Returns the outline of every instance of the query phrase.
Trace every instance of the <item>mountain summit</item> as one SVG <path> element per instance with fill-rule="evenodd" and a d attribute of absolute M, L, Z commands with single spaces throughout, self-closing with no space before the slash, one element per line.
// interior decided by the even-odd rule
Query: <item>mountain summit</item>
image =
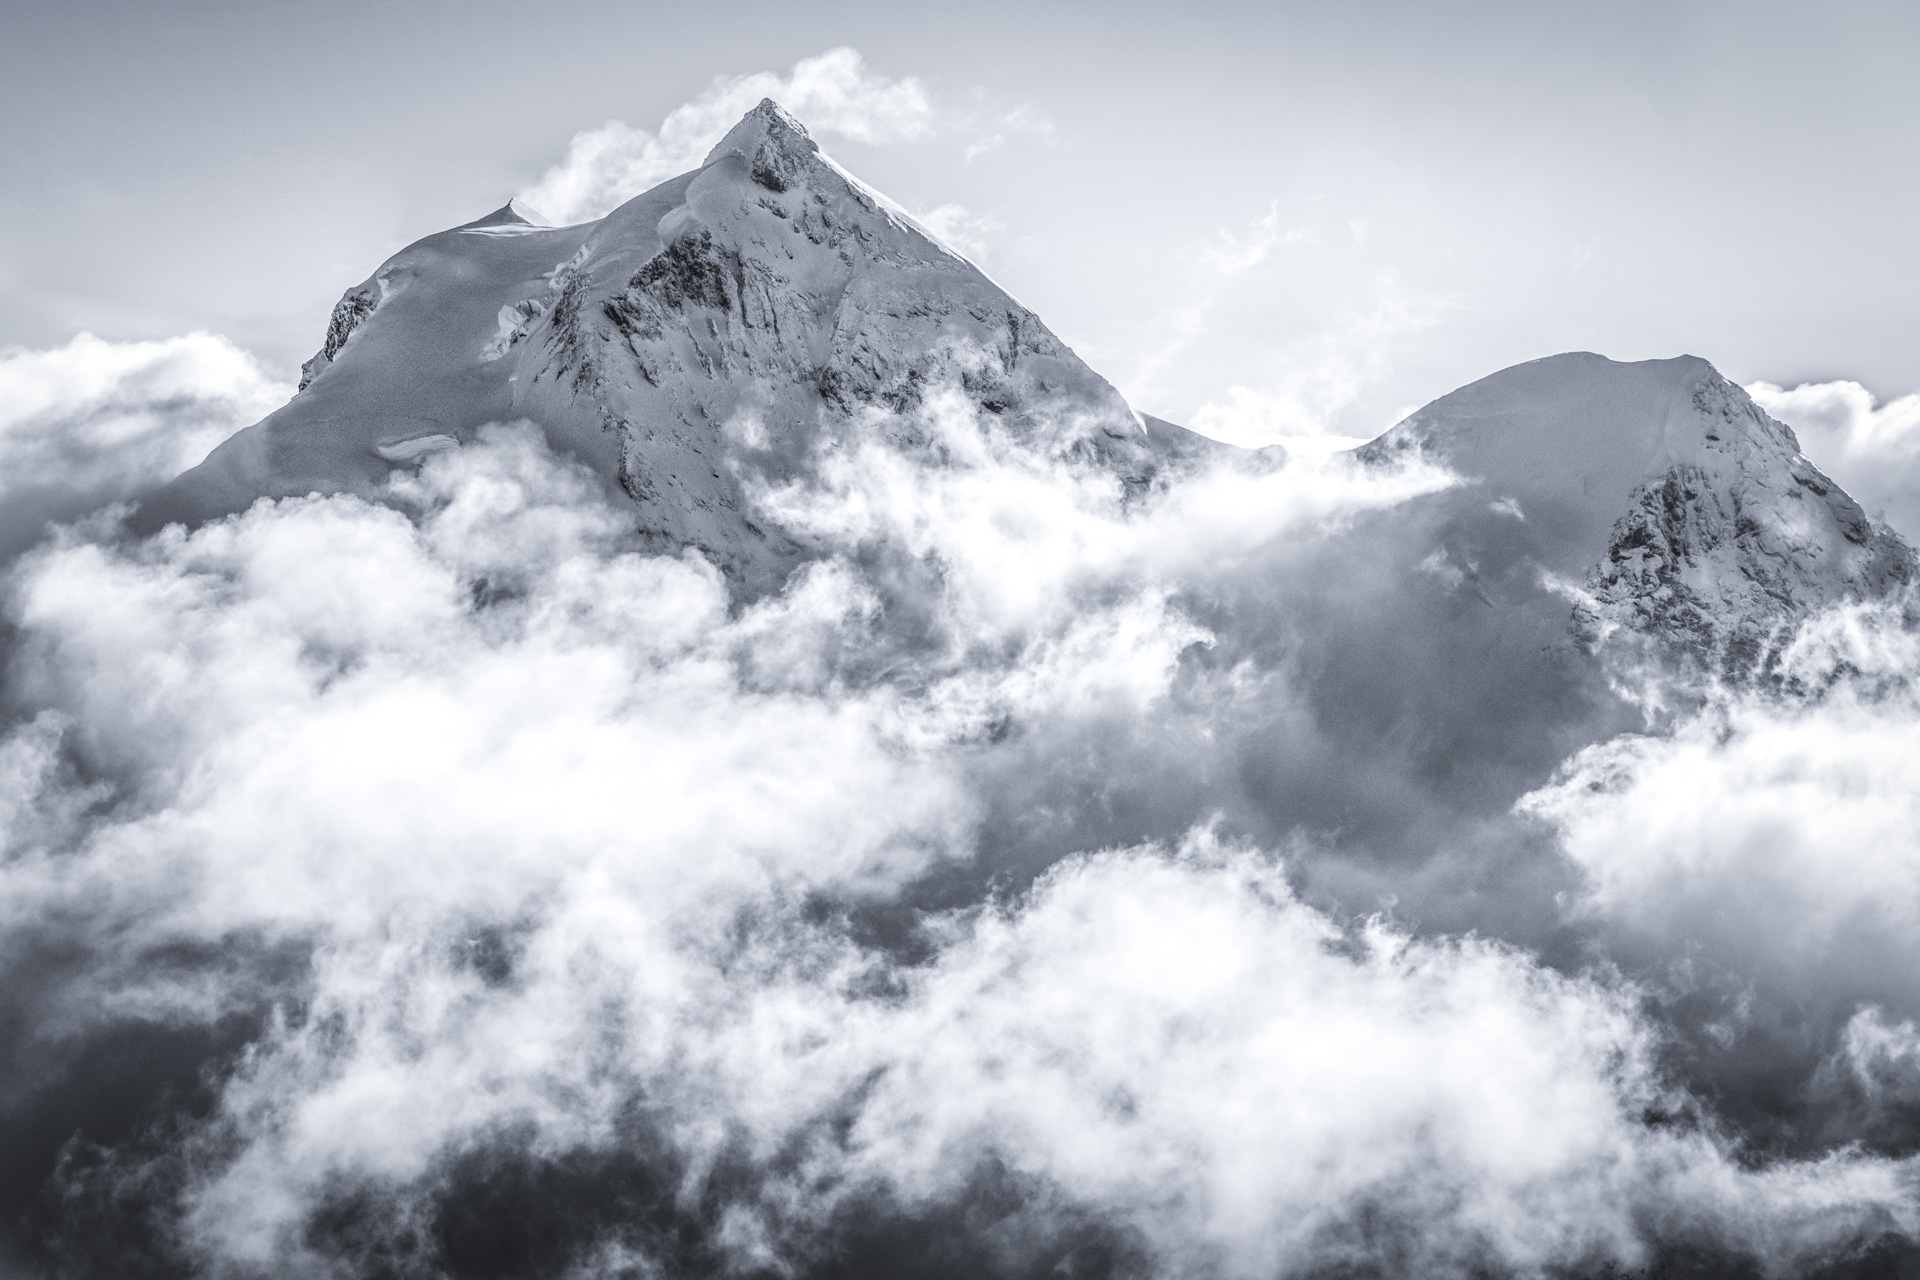
<path fill-rule="evenodd" d="M 820 159 L 822 153 L 800 122 L 770 98 L 765 99 L 743 117 L 707 155 L 702 167 L 710 166 L 730 155 L 739 157 L 747 163 L 750 175 L 756 183 L 775 191 L 783 191 Z"/>
<path fill-rule="evenodd" d="M 540 425 L 553 447 L 584 461 L 637 506 L 640 529 L 663 545 L 696 545 L 741 580 L 772 586 L 804 552 L 792 536 L 746 514 L 748 490 L 803 474 L 826 443 L 864 430 L 913 434 L 913 410 L 932 395 L 955 392 L 1018 438 L 1111 468 L 1129 487 L 1145 484 L 1168 454 L 1209 447 L 1200 437 L 1156 422 L 1153 438 L 1115 390 L 984 274 L 827 158 L 797 121 L 769 99 L 744 116 L 698 168 L 634 198 L 596 222 L 551 229 L 516 205 L 406 247 L 341 299 L 292 403 L 230 441 L 144 506 L 138 525 L 205 519 L 241 509 L 260 496 L 378 491 L 393 468 L 466 442 L 483 423 L 524 418 Z"/>

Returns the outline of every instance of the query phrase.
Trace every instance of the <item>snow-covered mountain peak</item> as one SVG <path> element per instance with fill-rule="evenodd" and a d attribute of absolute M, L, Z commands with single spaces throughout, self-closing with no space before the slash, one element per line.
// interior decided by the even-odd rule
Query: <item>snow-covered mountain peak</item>
<path fill-rule="evenodd" d="M 1893 531 L 1872 521 L 1860 505 L 1802 454 L 1792 430 L 1763 412 L 1742 389 L 1710 369 L 1669 413 L 1664 438 L 1627 512 L 1614 524 L 1605 558 L 1589 572 L 1575 611 L 1575 631 L 1592 643 L 1620 630 L 1654 638 L 1705 673 L 1740 682 L 1767 670 L 1803 616 L 1845 601 L 1885 598 L 1904 591 L 1916 578 L 1916 555 Z"/>
<path fill-rule="evenodd" d="M 1505 562 L 1508 574 L 1532 572 L 1574 599 L 1573 632 L 1588 645 L 1638 636 L 1705 674 L 1740 679 L 1763 669 L 1801 616 L 1845 600 L 1880 598 L 1902 589 L 1915 575 L 1914 554 L 1802 455 L 1792 431 L 1760 410 L 1745 393 L 1697 356 L 1622 364 L 1590 353 L 1569 353 L 1505 369 L 1427 405 L 1362 452 L 1372 458 L 1414 448 L 1460 472 L 1464 483 L 1445 498 L 1451 509 L 1432 563 L 1492 604 L 1491 565 Z"/>
<path fill-rule="evenodd" d="M 1430 402 L 1363 450 L 1375 457 L 1413 448 L 1457 470 L 1480 501 L 1512 500 L 1526 515 L 1540 544 L 1540 554 L 1553 571 L 1578 578 L 1605 542 L 1606 532 L 1653 470 L 1671 432 L 1674 407 L 1686 403 L 1694 386 L 1714 372 L 1707 362 L 1691 356 L 1627 363 L 1582 351 L 1533 360 L 1495 373 Z"/>
<path fill-rule="evenodd" d="M 346 490 L 377 497 L 392 469 L 468 439 L 485 423 L 526 417 L 633 502 L 640 531 L 666 545 L 699 547 L 744 582 L 772 586 L 807 552 L 755 505 L 755 494 L 805 476 L 823 451 L 879 437 L 908 449 L 925 446 L 929 397 L 955 392 L 1005 438 L 1112 472 L 1118 493 L 1144 484 L 1167 454 L 1207 447 L 1179 428 L 1144 431 L 1118 393 L 995 283 L 821 153 L 799 123 L 769 99 L 744 116 L 701 167 L 629 200 L 596 222 L 554 229 L 517 204 L 405 248 L 343 297 L 292 404 L 235 437 L 142 510 L 141 525 L 225 514 L 263 497 Z"/>

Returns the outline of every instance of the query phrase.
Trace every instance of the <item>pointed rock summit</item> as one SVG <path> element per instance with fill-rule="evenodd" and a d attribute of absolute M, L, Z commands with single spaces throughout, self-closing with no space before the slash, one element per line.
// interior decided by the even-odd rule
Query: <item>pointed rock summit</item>
<path fill-rule="evenodd" d="M 820 150 L 802 124 L 770 98 L 765 98 L 744 117 L 707 155 L 702 167 L 710 166 L 728 156 L 736 156 L 747 162 L 749 174 L 756 183 L 776 192 L 781 191 L 820 156 Z"/>
<path fill-rule="evenodd" d="M 481 218 L 456 229 L 463 231 L 482 231 L 496 229 L 509 233 L 526 229 L 541 229 L 550 227 L 551 223 L 524 201 L 516 197 L 500 208 Z"/>

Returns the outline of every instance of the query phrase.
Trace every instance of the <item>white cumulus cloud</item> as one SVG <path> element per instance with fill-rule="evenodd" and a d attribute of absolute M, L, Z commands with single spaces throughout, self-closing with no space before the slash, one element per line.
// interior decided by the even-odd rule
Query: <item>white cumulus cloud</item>
<path fill-rule="evenodd" d="M 1755 975 L 1758 997 L 1830 993 L 1830 1033 L 1807 1050 L 1834 1089 L 1892 1113 L 1912 1091 L 1915 1008 L 1848 970 L 1913 971 L 1913 637 L 1899 617 L 1862 608 L 1826 617 L 1786 658 L 1798 700 L 1754 693 L 1662 738 L 1629 736 L 1589 749 L 1526 803 L 1588 879 L 1568 917 L 1645 970 L 1548 962 L 1514 943 L 1345 916 L 1293 887 L 1314 840 L 1249 840 L 1170 800 L 1169 838 L 1107 837 L 1116 809 L 1157 804 L 1194 773 L 1253 774 L 1253 747 L 1325 755 L 1273 633 L 1313 625 L 1302 576 L 1350 581 L 1361 563 L 1304 558 L 1348 527 L 1452 483 L 1430 465 L 1367 469 L 1343 459 L 1202 464 L 1136 492 L 936 386 L 914 412 L 865 420 L 802 481 L 750 488 L 747 503 L 823 551 L 774 595 L 743 601 L 699 554 L 649 555 L 588 473 L 550 453 L 531 424 L 497 425 L 394 476 L 379 498 L 294 498 L 136 542 L 98 521 L 20 557 L 4 576 L 6 721 L 0 742 L 0 1010 L 35 1048 L 0 1080 L 0 1105 L 38 1096 L 113 1029 L 247 1028 L 243 1046 L 206 1060 L 206 1107 L 117 1147 L 74 1136 L 54 1178 L 72 1233 L 116 1224 L 137 1201 L 188 1263 L 213 1274 L 443 1273 L 462 1229 L 558 1242 L 528 1272 L 800 1271 L 860 1247 L 860 1229 L 903 1223 L 931 1248 L 998 1249 L 978 1270 L 1071 1271 L 1105 1256 L 1143 1275 L 1540 1274 L 1648 1264 L 1664 1246 L 1718 1250 L 1791 1272 L 1917 1223 L 1912 1163 L 1847 1144 L 1756 1158 L 1670 1067 L 1671 1029 L 1652 1005 L 1676 956 Z M 993 863 L 1002 844 L 1044 855 Z"/>
<path fill-rule="evenodd" d="M 1920 539 L 1920 392 L 1881 402 L 1860 383 L 1843 380 L 1786 388 L 1762 381 L 1745 388 L 1764 410 L 1794 428 L 1807 455 L 1875 515 L 1886 520 L 1910 540 Z"/>
<path fill-rule="evenodd" d="M 1838 1051 L 1866 1081 L 1904 1076 L 1917 1097 L 1909 1030 L 1920 1009 L 1913 976 L 1920 971 L 1920 642 L 1897 605 L 1845 606 L 1808 623 L 1782 664 L 1789 692 L 1760 688 L 1722 694 L 1667 732 L 1623 735 L 1574 754 L 1554 782 L 1522 799 L 1519 809 L 1549 822 L 1587 880 L 1571 910 L 1600 930 L 1609 954 L 1674 999 L 1701 1052 L 1808 1077 L 1822 1056 Z M 1892 1133 L 1885 1124 L 1866 1119 L 1858 1131 Z"/>
<path fill-rule="evenodd" d="M 660 182 L 698 166 L 708 152 L 742 116 L 764 98 L 773 98 L 814 132 L 872 145 L 925 139 L 933 134 L 940 120 L 927 88 L 915 77 L 890 78 L 871 71 L 857 51 L 843 46 L 798 62 L 785 76 L 766 71 L 718 79 L 703 95 L 673 110 L 653 132 L 618 120 L 574 135 L 565 157 L 520 198 L 560 225 L 593 219 Z"/>

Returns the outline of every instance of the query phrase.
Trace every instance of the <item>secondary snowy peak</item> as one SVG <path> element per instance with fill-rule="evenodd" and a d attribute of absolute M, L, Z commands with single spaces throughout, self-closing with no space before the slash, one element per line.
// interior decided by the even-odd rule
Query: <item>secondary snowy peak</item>
<path fill-rule="evenodd" d="M 1574 617 L 1577 633 L 1595 643 L 1620 628 L 1656 638 L 1702 670 L 1738 681 L 1764 672 L 1801 617 L 1844 601 L 1881 599 L 1899 593 L 1915 580 L 1915 554 L 1892 530 L 1871 521 L 1861 506 L 1801 454 L 1792 431 L 1760 410 L 1742 390 L 1711 370 L 1669 418 L 1668 431 L 1630 508 L 1614 525 L 1605 558 L 1589 574 Z"/>
<path fill-rule="evenodd" d="M 1588 645 L 1637 636 L 1700 673 L 1741 680 L 1763 670 L 1800 617 L 1843 601 L 1888 597 L 1914 579 L 1915 555 L 1803 456 L 1790 429 L 1767 416 L 1746 394 L 1698 357 L 1621 364 L 1589 353 L 1570 353 L 1515 366 L 1461 389 L 1422 409 L 1363 451 L 1370 458 L 1415 448 L 1459 471 L 1465 483 L 1445 499 L 1454 510 L 1435 567 L 1471 579 L 1497 525 L 1506 541 L 1523 538 L 1528 559 L 1545 580 L 1574 599 L 1573 634 Z"/>
<path fill-rule="evenodd" d="M 343 298 L 293 403 L 229 442 L 142 513 L 142 523 L 223 514 L 262 496 L 345 490 L 375 494 L 411 440 L 466 440 L 484 423 L 525 417 L 633 500 L 641 529 L 668 544 L 699 546 L 746 581 L 777 582 L 807 549 L 755 508 L 755 495 L 805 475 L 824 451 L 869 438 L 924 445 L 931 415 L 960 408 L 1028 446 L 1111 471 L 1124 490 L 1146 484 L 1167 454 L 1206 447 L 1195 437 L 1171 429 L 1149 439 L 1116 391 L 1075 356 L 1027 309 L 826 157 L 799 123 L 769 99 L 744 116 L 697 170 L 665 182 L 592 223 L 553 229 L 517 205 L 408 246 Z"/>
<path fill-rule="evenodd" d="M 1360 452 L 1374 458 L 1413 448 L 1445 463 L 1468 482 L 1459 496 L 1478 503 L 1508 502 L 1524 516 L 1536 555 L 1557 575 L 1579 579 L 1603 551 L 1611 525 L 1628 506 L 1662 447 L 1673 407 L 1712 366 L 1693 357 L 1625 363 L 1589 353 L 1569 353 L 1516 365 L 1469 384 L 1425 406 Z"/>

